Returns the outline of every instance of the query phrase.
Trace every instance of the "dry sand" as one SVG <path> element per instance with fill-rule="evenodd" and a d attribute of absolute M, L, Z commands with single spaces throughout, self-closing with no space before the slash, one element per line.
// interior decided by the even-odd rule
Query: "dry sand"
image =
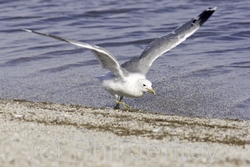
<path fill-rule="evenodd" d="M 98 166 L 107 167 L 112 166 L 116 167 L 123 166 L 198 166 L 250 166 L 250 121 L 228 120 L 183 117 L 149 113 L 145 111 L 125 111 L 121 110 L 88 108 L 80 106 L 59 104 L 30 102 L 21 100 L 0 100 L 0 118 L 1 122 L 0 133 L 0 166 L 47 166 L 71 166 Z"/>

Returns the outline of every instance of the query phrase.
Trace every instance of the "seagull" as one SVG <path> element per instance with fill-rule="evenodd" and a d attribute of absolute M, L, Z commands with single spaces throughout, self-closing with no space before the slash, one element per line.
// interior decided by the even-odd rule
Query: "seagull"
<path fill-rule="evenodd" d="M 102 85 L 105 90 L 115 97 L 115 105 L 114 109 L 119 109 L 121 104 L 126 110 L 132 108 L 124 102 L 122 102 L 123 97 L 137 98 L 148 92 L 155 94 L 155 92 L 152 87 L 152 83 L 146 78 L 146 76 L 152 64 L 155 60 L 166 52 L 173 48 L 184 41 L 190 36 L 198 30 L 201 25 L 213 14 L 217 7 L 212 8 L 210 7 L 203 11 L 201 14 L 175 29 L 170 33 L 162 37 L 156 39 L 151 42 L 144 50 L 139 57 L 134 57 L 128 61 L 120 65 L 115 57 L 107 50 L 99 46 L 94 45 L 53 35 L 43 33 L 27 29 L 22 29 L 22 30 L 44 36 L 52 38 L 72 44 L 81 47 L 88 49 L 94 54 L 102 66 L 103 69 L 108 69 L 109 71 L 106 75 L 95 77 L 98 78 Z"/>

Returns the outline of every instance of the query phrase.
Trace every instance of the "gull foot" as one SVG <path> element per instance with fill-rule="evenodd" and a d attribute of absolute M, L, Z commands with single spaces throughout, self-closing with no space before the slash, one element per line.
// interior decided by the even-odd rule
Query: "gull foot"
<path fill-rule="evenodd" d="M 119 106 L 120 104 L 123 105 L 124 109 L 130 109 L 131 107 L 124 102 L 123 102 L 116 100 L 115 99 L 116 105 L 114 108 L 115 109 L 120 109 Z"/>
<path fill-rule="evenodd" d="M 115 105 L 114 109 L 120 109 L 119 104 L 120 106 L 120 104 L 116 102 L 116 107 Z"/>

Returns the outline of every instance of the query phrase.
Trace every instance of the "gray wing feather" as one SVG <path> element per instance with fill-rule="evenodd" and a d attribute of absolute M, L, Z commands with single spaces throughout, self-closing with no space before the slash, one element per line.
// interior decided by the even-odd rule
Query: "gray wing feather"
<path fill-rule="evenodd" d="M 201 13 L 197 18 L 194 18 L 177 28 L 173 31 L 167 35 L 160 38 L 158 38 L 151 42 L 141 54 L 139 57 L 135 57 L 121 65 L 122 67 L 131 72 L 138 72 L 143 74 L 146 75 L 155 59 L 156 59 L 164 53 L 168 51 L 184 41 L 196 31 L 197 31 L 202 24 L 211 16 L 216 9 L 216 7 L 212 8 L 209 8 Z"/>
<path fill-rule="evenodd" d="M 114 75 L 122 78 L 127 76 L 128 72 L 123 68 L 119 65 L 118 61 L 114 58 L 110 52 L 103 48 L 95 45 L 88 44 L 86 43 L 68 39 L 53 35 L 42 33 L 35 31 L 26 29 L 22 29 L 25 31 L 30 32 L 41 35 L 49 37 L 66 42 L 77 46 L 89 49 L 92 51 L 104 69 L 108 69 Z"/>

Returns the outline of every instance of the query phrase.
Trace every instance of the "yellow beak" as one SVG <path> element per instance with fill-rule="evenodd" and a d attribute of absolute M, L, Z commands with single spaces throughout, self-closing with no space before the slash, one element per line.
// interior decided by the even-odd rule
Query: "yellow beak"
<path fill-rule="evenodd" d="M 149 92 L 153 94 L 155 94 L 155 91 L 151 88 L 152 89 L 148 89 L 148 93 Z"/>

